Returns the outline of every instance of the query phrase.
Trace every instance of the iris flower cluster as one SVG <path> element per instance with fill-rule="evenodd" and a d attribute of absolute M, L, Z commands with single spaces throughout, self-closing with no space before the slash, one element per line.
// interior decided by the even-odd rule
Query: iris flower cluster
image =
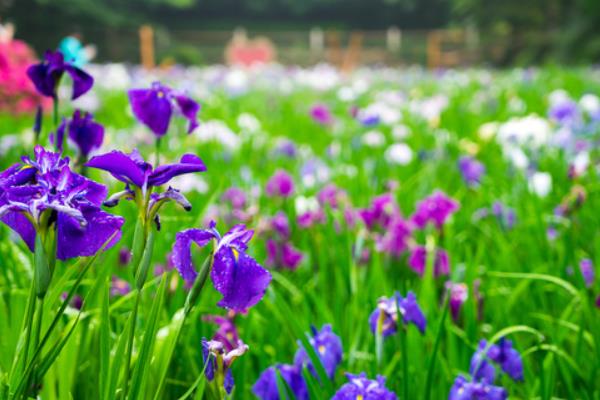
<path fill-rule="evenodd" d="M 484 339 L 480 342 L 477 350 L 472 357 L 470 364 L 469 372 L 471 380 L 462 375 L 457 377 L 451 389 L 449 396 L 449 400 L 503 400 L 508 398 L 507 390 L 502 387 L 493 385 L 496 379 L 496 370 L 495 363 L 506 374 L 512 379 L 516 381 L 523 381 L 523 365 L 521 357 L 517 350 L 514 349 L 510 340 L 503 338 L 496 344 L 489 345 Z"/>
<path fill-rule="evenodd" d="M 279 393 L 277 383 L 277 371 L 281 374 L 282 378 L 292 391 L 295 397 L 299 400 L 308 400 L 308 389 L 302 373 L 303 369 L 307 368 L 310 373 L 316 376 L 316 371 L 310 360 L 306 351 L 299 342 L 299 347 L 295 355 L 293 364 L 280 364 L 270 367 L 263 372 L 253 387 L 253 393 L 262 400 L 275 400 L 279 399 Z M 312 336 L 309 340 L 310 345 L 313 347 L 318 356 L 327 375 L 331 379 L 335 374 L 336 370 L 342 359 L 343 353 L 342 344 L 340 339 L 333 331 L 331 325 L 326 324 L 319 330 L 312 326 Z"/>
<path fill-rule="evenodd" d="M 63 260 L 96 254 L 108 240 L 107 247 L 114 245 L 119 239 L 123 218 L 106 213 L 100 208 L 107 192 L 105 186 L 72 172 L 68 158 L 62 158 L 60 154 L 48 151 L 38 145 L 34 151 L 34 157 L 23 156 L 21 163 L 15 164 L 0 174 L 0 219 L 20 235 L 29 248 L 33 252 L 38 245 L 44 246 L 48 260 L 58 259 Z M 41 284 L 39 295 L 46 292 L 54 267 L 51 262 L 47 282 Z"/>
<path fill-rule="evenodd" d="M 425 333 L 426 323 L 426 319 L 419 305 L 413 292 L 408 292 L 406 297 L 402 297 L 399 292 L 395 292 L 390 298 L 383 297 L 379 299 L 376 309 L 371 314 L 369 318 L 369 324 L 373 334 L 379 334 L 385 337 L 393 335 L 397 332 L 399 325 L 400 318 L 403 325 L 413 324 L 418 328 L 421 333 Z"/>

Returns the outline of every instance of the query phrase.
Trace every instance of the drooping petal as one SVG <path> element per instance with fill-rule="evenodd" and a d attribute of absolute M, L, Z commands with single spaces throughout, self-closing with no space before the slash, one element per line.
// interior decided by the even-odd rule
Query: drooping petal
<path fill-rule="evenodd" d="M 171 253 L 171 261 L 182 277 L 186 282 L 191 283 L 195 281 L 197 274 L 192 264 L 191 245 L 194 241 L 198 246 L 202 247 L 209 243 L 214 237 L 214 232 L 207 230 L 193 229 L 189 229 L 176 234 L 175 244 Z"/>
<path fill-rule="evenodd" d="M 217 303 L 218 306 L 234 310 L 234 311 L 243 312 L 259 302 L 262 298 L 271 280 L 271 274 L 257 263 L 255 260 L 243 252 L 238 251 L 226 246 L 217 251 L 214 257 L 214 264 L 211 273 L 211 278 L 215 287 L 224 297 Z"/>
<path fill-rule="evenodd" d="M 198 126 L 197 117 L 197 113 L 199 112 L 200 108 L 199 104 L 195 101 L 189 97 L 182 95 L 176 95 L 175 98 L 177 104 L 182 114 L 189 122 L 188 130 L 188 134 L 192 133 L 194 129 Z"/>
<path fill-rule="evenodd" d="M 72 95 L 71 99 L 74 100 L 78 98 L 89 91 L 92 87 L 94 83 L 93 77 L 84 71 L 74 66 L 66 64 L 64 68 L 65 70 L 70 76 L 73 82 L 73 88 Z"/>
<path fill-rule="evenodd" d="M 259 378 L 252 388 L 252 392 L 261 400 L 280 400 L 277 379 L 276 370 L 279 371 L 283 379 L 291 389 L 296 399 L 301 400 L 307 400 L 309 399 L 307 387 L 300 370 L 297 366 L 284 364 L 271 367 L 262 372 Z"/>
<path fill-rule="evenodd" d="M 150 89 L 133 89 L 128 92 L 129 98 L 133 112 L 137 119 L 150 128 L 155 135 L 162 136 L 167 132 L 169 126 L 172 113 L 172 106 L 165 89 L 161 87 Z"/>
<path fill-rule="evenodd" d="M 49 67 L 46 63 L 41 63 L 30 66 L 27 70 L 27 74 L 30 79 L 34 84 L 38 92 L 44 96 L 56 98 L 57 94 L 56 92 L 56 88 L 58 81 L 62 75 L 61 73 L 57 76 L 49 73 Z"/>
<path fill-rule="evenodd" d="M 33 253 L 34 248 L 36 232 L 34 227 L 30 221 L 22 214 L 18 212 L 10 212 L 3 216 L 0 220 L 12 229 L 15 230 Z"/>
<path fill-rule="evenodd" d="M 78 109 L 74 114 L 70 124 L 69 125 L 69 137 L 77 146 L 81 154 L 85 157 L 93 150 L 99 148 L 102 144 L 104 136 L 104 127 L 93 120 L 91 114 L 88 113 L 82 118 Z"/>
<path fill-rule="evenodd" d="M 173 164 L 169 164 L 157 167 L 150 175 L 148 179 L 149 186 L 159 186 L 166 183 L 170 180 L 177 176 L 190 173 L 206 171 L 206 167 L 203 161 L 195 155 L 191 154 L 185 154 L 181 159 L 179 163 Z"/>
<path fill-rule="evenodd" d="M 408 292 L 406 297 L 400 300 L 398 306 L 401 312 L 405 323 L 413 323 L 419 329 L 421 333 L 424 333 L 426 326 L 426 319 L 420 307 L 417 302 L 415 294 L 412 292 Z"/>
<path fill-rule="evenodd" d="M 146 174 L 151 168 L 150 164 L 140 165 L 137 163 L 129 156 L 117 150 L 104 154 L 93 157 L 86 165 L 89 167 L 100 169 L 109 172 L 117 179 L 123 182 L 132 184 L 139 187 L 142 187 L 146 181 Z"/>
<path fill-rule="evenodd" d="M 70 258 L 91 256 L 97 253 L 111 236 L 115 235 L 108 244 L 106 248 L 110 248 L 120 240 L 121 234 L 121 228 L 124 222 L 124 218 L 106 213 L 104 211 L 90 207 L 83 211 L 83 215 L 88 224 L 84 227 L 74 218 L 63 213 L 58 213 L 57 231 L 58 239 L 57 258 L 64 260 Z"/>

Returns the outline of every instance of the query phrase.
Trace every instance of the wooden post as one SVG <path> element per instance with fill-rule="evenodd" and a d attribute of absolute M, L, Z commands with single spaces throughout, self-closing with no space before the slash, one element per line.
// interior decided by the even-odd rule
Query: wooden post
<path fill-rule="evenodd" d="M 427 38 L 427 64 L 430 69 L 436 68 L 440 66 L 440 58 L 441 48 L 440 38 L 441 36 L 438 30 L 434 30 L 429 32 Z"/>
<path fill-rule="evenodd" d="M 392 52 L 396 52 L 400 50 L 401 46 L 401 42 L 402 38 L 401 31 L 398 27 L 394 26 L 387 29 L 386 36 L 386 44 L 388 51 Z"/>
<path fill-rule="evenodd" d="M 315 54 L 319 54 L 323 52 L 324 46 L 324 35 L 322 29 L 318 27 L 312 27 L 309 33 L 309 45 L 311 53 Z"/>
<path fill-rule="evenodd" d="M 326 36 L 327 40 L 328 54 L 328 58 L 330 63 L 339 67 L 341 65 L 342 57 L 342 53 L 340 37 L 338 31 L 329 31 Z"/>
<path fill-rule="evenodd" d="M 140 52 L 141 62 L 142 66 L 146 69 L 153 69 L 155 66 L 154 43 L 153 36 L 154 36 L 152 27 L 148 25 L 142 25 L 139 30 L 140 44 Z"/>
<path fill-rule="evenodd" d="M 341 68 L 342 72 L 348 73 L 354 70 L 360 61 L 364 33 L 356 31 L 351 33 L 348 49 L 346 50 Z"/>

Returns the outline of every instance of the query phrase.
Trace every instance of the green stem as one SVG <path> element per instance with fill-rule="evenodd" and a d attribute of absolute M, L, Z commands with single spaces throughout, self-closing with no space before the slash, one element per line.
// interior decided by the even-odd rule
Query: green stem
<path fill-rule="evenodd" d="M 157 138 L 155 144 L 155 166 L 156 168 L 159 164 L 160 158 L 160 152 L 161 138 Z"/>
<path fill-rule="evenodd" d="M 403 363 L 403 389 L 404 399 L 409 399 L 408 392 L 408 385 L 409 375 L 407 347 L 407 331 L 402 327 L 399 332 L 401 337 L 401 347 Z"/>
<path fill-rule="evenodd" d="M 433 378 L 437 356 L 438 351 L 445 325 L 445 321 L 448 313 L 448 298 L 446 297 L 443 303 L 443 310 L 442 315 L 438 324 L 438 327 L 434 345 L 429 363 L 426 380 L 424 400 L 429 400 L 431 396 L 431 387 L 433 383 Z"/>
<path fill-rule="evenodd" d="M 59 125 L 59 102 L 58 97 L 55 97 L 53 100 L 53 120 L 55 129 L 57 129 Z"/>
<path fill-rule="evenodd" d="M 129 331 L 129 336 L 126 351 L 126 359 L 124 377 L 124 382 L 123 399 L 127 398 L 127 396 L 131 371 L 131 362 L 133 349 L 133 345 L 135 333 L 135 326 L 137 319 L 138 310 L 141 296 L 141 290 L 136 288 L 136 298 L 131 316 L 131 325 Z"/>
<path fill-rule="evenodd" d="M 21 356 L 17 355 L 11 369 L 11 381 L 17 372 L 18 366 L 22 360 L 24 370 L 26 367 L 28 362 L 30 342 L 35 308 L 36 296 L 36 290 L 35 281 L 32 279 L 29 297 L 28 299 L 26 313 L 23 320 L 22 329 L 25 333 L 23 347 L 21 347 Z"/>
<path fill-rule="evenodd" d="M 43 319 L 44 297 L 40 297 L 38 301 L 36 313 L 36 321 L 33 339 L 34 350 L 39 346 L 40 340 L 40 334 L 42 327 Z M 31 371 L 31 375 L 28 379 L 30 383 L 28 387 L 32 388 L 34 397 L 37 397 L 37 383 L 38 377 L 35 369 Z"/>

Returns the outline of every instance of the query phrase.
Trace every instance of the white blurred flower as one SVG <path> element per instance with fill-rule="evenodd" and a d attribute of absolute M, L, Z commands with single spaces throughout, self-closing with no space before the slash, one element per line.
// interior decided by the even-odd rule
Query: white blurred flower
<path fill-rule="evenodd" d="M 385 137 L 383 133 L 379 131 L 375 130 L 372 130 L 367 132 L 363 135 L 362 140 L 363 144 L 370 147 L 380 147 L 384 145 L 385 143 Z"/>
<path fill-rule="evenodd" d="M 573 167 L 573 171 L 577 177 L 583 174 L 587 169 L 590 163 L 590 156 L 588 152 L 580 152 L 574 157 L 572 165 Z"/>
<path fill-rule="evenodd" d="M 295 199 L 295 206 L 296 214 L 299 215 L 305 214 L 307 212 L 313 212 L 319 210 L 319 203 L 315 197 L 311 197 L 297 196 Z"/>
<path fill-rule="evenodd" d="M 203 142 L 216 141 L 231 149 L 234 149 L 238 147 L 240 143 L 239 137 L 221 120 L 210 120 L 200 124 L 200 126 L 195 130 L 194 134 L 199 140 Z"/>
<path fill-rule="evenodd" d="M 487 122 L 480 126 L 478 130 L 478 135 L 481 139 L 485 141 L 489 141 L 491 139 L 495 136 L 497 132 L 499 127 L 499 123 L 497 122 Z"/>
<path fill-rule="evenodd" d="M 259 120 L 253 115 L 249 113 L 241 113 L 237 119 L 237 123 L 240 129 L 247 132 L 251 133 L 255 133 L 261 129 L 261 125 Z"/>
<path fill-rule="evenodd" d="M 227 73 L 224 79 L 224 85 L 227 92 L 234 95 L 241 94 L 247 91 L 249 86 L 249 81 L 248 74 L 244 70 L 237 68 L 231 68 Z"/>
<path fill-rule="evenodd" d="M 387 104 L 382 102 L 376 102 L 371 104 L 365 108 L 360 110 L 358 114 L 358 119 L 362 121 L 367 121 L 376 118 L 382 123 L 386 125 L 392 125 L 400 121 L 402 117 L 402 115 L 398 109 Z"/>
<path fill-rule="evenodd" d="M 337 96 L 339 100 L 345 102 L 349 102 L 354 101 L 358 97 L 354 90 L 351 87 L 347 86 L 342 86 L 337 92 Z"/>
<path fill-rule="evenodd" d="M 552 105 L 564 102 L 570 100 L 570 97 L 568 93 L 563 89 L 558 89 L 551 92 L 548 97 L 550 105 L 551 104 Z"/>
<path fill-rule="evenodd" d="M 594 114 L 600 111 L 600 98 L 593 94 L 585 94 L 580 99 L 579 103 L 582 109 L 589 114 Z"/>
<path fill-rule="evenodd" d="M 541 197 L 545 197 L 551 192 L 552 188 L 552 177 L 549 173 L 545 172 L 535 172 L 529 179 L 529 190 Z"/>
<path fill-rule="evenodd" d="M 401 125 L 397 125 L 393 126 L 391 133 L 393 138 L 397 140 L 402 140 L 409 136 L 411 132 L 410 128 L 406 125 L 400 124 Z"/>
<path fill-rule="evenodd" d="M 513 118 L 501 125 L 498 130 L 497 139 L 501 145 L 521 145 L 530 146 L 534 148 L 538 148 L 548 143 L 551 136 L 551 127 L 547 120 L 536 115 L 530 115 L 522 118 Z"/>
<path fill-rule="evenodd" d="M 412 161 L 413 157 L 413 152 L 411 148 L 407 145 L 403 143 L 395 143 L 388 147 L 384 155 L 385 158 L 389 163 L 401 165 L 407 165 Z"/>
<path fill-rule="evenodd" d="M 205 179 L 201 175 L 197 174 L 185 174 L 177 177 L 172 180 L 172 186 L 180 190 L 181 192 L 186 193 L 194 191 L 203 194 L 208 192 L 208 185 Z"/>
<path fill-rule="evenodd" d="M 504 151 L 507 157 L 515 167 L 522 170 L 526 169 L 529 165 L 529 160 L 521 148 L 511 147 Z"/>

